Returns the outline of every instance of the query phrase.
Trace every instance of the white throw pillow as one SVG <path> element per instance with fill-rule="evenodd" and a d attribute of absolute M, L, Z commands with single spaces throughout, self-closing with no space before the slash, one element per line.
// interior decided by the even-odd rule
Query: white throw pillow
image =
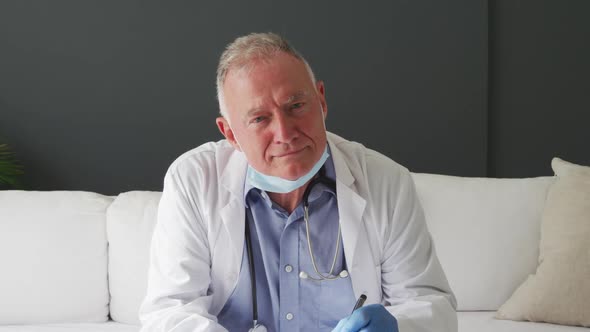
<path fill-rule="evenodd" d="M 161 192 L 132 191 L 120 194 L 109 208 L 107 212 L 107 236 L 109 243 L 109 284 L 111 296 L 110 310 L 111 318 L 120 323 L 139 325 L 138 311 L 146 292 L 149 263 L 150 242 L 157 217 L 157 211 Z"/>
<path fill-rule="evenodd" d="M 537 263 L 540 226 L 540 221 L 548 187 L 553 181 L 552 177 L 516 179 L 473 178 L 428 174 L 413 174 L 419 196 L 424 209 L 429 230 L 436 246 L 437 254 L 458 301 L 458 310 L 466 311 L 489 310 L 495 311 L 506 301 L 513 291 L 529 274 L 533 273 Z"/>
<path fill-rule="evenodd" d="M 535 274 L 530 276 L 514 293 L 510 299 L 499 309 L 496 317 L 503 319 L 537 321 L 568 325 L 577 325 L 590 327 L 590 167 L 579 166 L 554 157 L 552 166 L 558 180 L 550 187 L 542 222 L 539 263 Z"/>
<path fill-rule="evenodd" d="M 107 285 L 107 246 L 105 225 L 106 221 L 106 210 L 113 198 L 89 192 L 58 192 L 0 191 L 0 325 L 75 322 L 105 322 L 108 318 L 108 307 L 109 297 Z"/>

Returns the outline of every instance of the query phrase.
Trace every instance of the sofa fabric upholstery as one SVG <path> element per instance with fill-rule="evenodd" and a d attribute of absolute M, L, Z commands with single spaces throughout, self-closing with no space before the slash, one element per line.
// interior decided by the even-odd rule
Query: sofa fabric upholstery
<path fill-rule="evenodd" d="M 131 325 L 119 323 L 113 321 L 109 321 L 104 323 L 72 323 L 46 324 L 26 325 L 22 325 L 0 326 L 0 332 L 138 332 L 141 328 L 136 325 Z"/>
<path fill-rule="evenodd" d="M 149 262 L 149 251 L 152 233 L 156 222 L 156 217 L 159 200 L 161 196 L 161 192 L 146 192 L 135 191 L 120 194 L 109 208 L 107 212 L 107 236 L 109 243 L 109 261 L 108 268 L 111 299 L 110 306 L 110 313 L 113 320 L 123 323 L 139 325 L 138 310 L 146 291 Z"/>
<path fill-rule="evenodd" d="M 514 290 L 527 276 L 535 271 L 539 250 L 540 222 L 548 187 L 554 181 L 553 177 L 514 179 L 467 178 L 428 174 L 413 174 L 417 190 L 424 209 L 429 230 L 432 234 L 438 255 L 458 302 L 458 310 L 467 311 L 490 310 L 495 311 L 508 299 Z"/>
<path fill-rule="evenodd" d="M 459 312 L 458 314 L 459 332 L 589 332 L 588 328 L 543 323 L 523 322 L 504 320 L 499 320 L 494 318 L 495 312 L 491 311 L 485 312 Z"/>
<path fill-rule="evenodd" d="M 161 193 L 136 191 L 123 193 L 114 198 L 86 192 L 32 192 L 0 191 L 0 259 L 8 264 L 9 271 L 0 275 L 0 293 L 8 297 L 0 297 L 0 332 L 53 332 L 70 331 L 93 332 L 139 332 L 137 312 L 145 293 L 149 260 L 149 249 Z M 459 332 L 529 332 L 589 331 L 584 328 L 538 323 L 506 321 L 493 319 L 496 310 L 535 269 L 537 264 L 541 218 L 547 191 L 555 178 L 502 179 L 466 178 L 427 174 L 413 174 L 416 186 L 439 257 L 459 304 Z M 40 306 L 30 302 L 33 298 L 40 298 Z M 111 320 L 106 320 L 110 310 Z M 41 324 L 50 321 L 55 324 Z"/>
<path fill-rule="evenodd" d="M 535 274 L 530 276 L 514 293 L 510 299 L 499 309 L 496 317 L 506 319 L 523 320 L 590 327 L 590 167 L 579 166 L 554 158 L 552 165 L 557 178 L 549 190 L 542 219 L 539 261 Z"/>
<path fill-rule="evenodd" d="M 0 191 L 0 261 L 2 265 L 0 276 L 0 325 L 63 322 L 105 322 L 108 318 L 108 309 L 109 297 L 107 279 L 106 211 L 113 199 L 96 193 L 66 191 L 46 192 Z"/>

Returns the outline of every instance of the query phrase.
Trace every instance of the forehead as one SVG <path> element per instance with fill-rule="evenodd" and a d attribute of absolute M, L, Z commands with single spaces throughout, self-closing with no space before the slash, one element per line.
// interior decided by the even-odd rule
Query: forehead
<path fill-rule="evenodd" d="M 311 76 L 304 63 L 300 60 L 288 54 L 280 52 L 269 58 L 258 58 L 250 59 L 246 64 L 229 69 L 224 84 L 224 95 L 247 94 L 256 94 L 283 89 L 295 89 L 299 91 L 287 91 L 290 93 L 304 91 L 308 88 L 314 86 Z"/>

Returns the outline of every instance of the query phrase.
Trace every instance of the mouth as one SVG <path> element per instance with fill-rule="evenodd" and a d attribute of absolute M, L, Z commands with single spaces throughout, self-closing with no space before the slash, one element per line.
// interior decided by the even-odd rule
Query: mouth
<path fill-rule="evenodd" d="M 300 149 L 281 153 L 277 155 L 274 156 L 278 158 L 292 156 L 297 154 L 301 152 L 305 149 L 305 147 Z"/>

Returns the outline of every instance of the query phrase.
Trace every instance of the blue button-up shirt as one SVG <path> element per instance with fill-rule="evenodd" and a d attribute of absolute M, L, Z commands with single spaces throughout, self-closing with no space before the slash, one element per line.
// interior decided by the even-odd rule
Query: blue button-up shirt
<path fill-rule="evenodd" d="M 257 291 L 258 321 L 266 326 L 269 331 L 331 331 L 339 320 L 349 315 L 355 303 L 350 277 L 326 281 L 317 281 L 299 278 L 299 272 L 304 271 L 312 277 L 317 278 L 308 249 L 305 224 L 303 216 L 303 204 L 299 204 L 294 211 L 290 214 L 271 200 L 267 193 L 246 183 L 244 192 L 246 208 L 246 221 L 251 233 Z M 333 260 L 338 234 L 339 217 L 335 191 L 322 184 L 316 184 L 309 195 L 309 214 L 310 236 L 317 267 L 324 275 L 328 274 Z M 218 316 L 219 323 L 230 331 L 248 331 L 252 326 L 252 293 L 247 252 L 244 246 L 241 268 L 236 288 Z M 337 274 L 346 268 L 343 246 L 341 241 L 333 274 Z M 335 181 L 335 172 L 332 159 L 328 158 L 325 164 L 326 176 Z"/>

